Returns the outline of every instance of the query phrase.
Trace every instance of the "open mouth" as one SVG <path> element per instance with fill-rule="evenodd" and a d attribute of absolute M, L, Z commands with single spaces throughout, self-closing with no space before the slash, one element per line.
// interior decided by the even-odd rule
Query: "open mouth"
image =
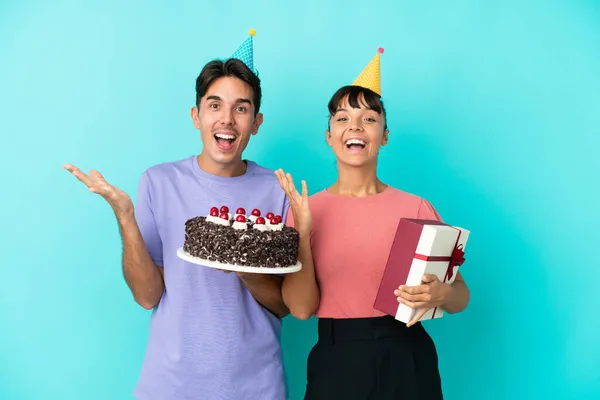
<path fill-rule="evenodd" d="M 236 139 L 236 135 L 227 133 L 216 133 L 214 136 L 218 147 L 224 150 L 231 150 Z"/>
<path fill-rule="evenodd" d="M 365 148 L 366 144 L 366 142 L 360 139 L 350 139 L 345 142 L 345 146 L 349 149 L 355 151 L 359 151 Z"/>

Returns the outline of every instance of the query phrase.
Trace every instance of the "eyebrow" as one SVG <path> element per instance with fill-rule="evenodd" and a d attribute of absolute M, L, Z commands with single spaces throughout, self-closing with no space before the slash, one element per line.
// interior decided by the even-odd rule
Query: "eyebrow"
<path fill-rule="evenodd" d="M 337 109 L 336 109 L 335 113 L 342 112 L 347 112 L 348 110 L 344 108 L 339 108 Z M 363 108 L 368 111 L 375 111 L 371 108 L 367 107 Z"/>
<path fill-rule="evenodd" d="M 236 100 L 236 104 L 240 104 L 243 103 L 252 104 L 252 102 L 248 99 L 244 98 L 240 98 Z M 222 101 L 222 100 L 219 96 L 213 95 L 207 97 L 207 101 L 209 100 Z"/>

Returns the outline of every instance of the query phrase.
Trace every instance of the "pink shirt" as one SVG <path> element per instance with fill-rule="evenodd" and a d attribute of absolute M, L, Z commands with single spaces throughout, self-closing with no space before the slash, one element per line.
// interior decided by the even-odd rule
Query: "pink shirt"
<path fill-rule="evenodd" d="M 324 318 L 359 318 L 380 316 L 384 314 L 372 308 L 386 264 L 389 252 L 394 239 L 399 218 L 412 218 L 442 220 L 429 202 L 419 197 L 388 186 L 381 194 L 358 198 L 331 194 L 326 189 L 310 197 L 312 220 L 311 244 L 315 269 L 321 296 L 320 304 L 315 315 Z M 288 225 L 294 224 L 291 211 L 288 215 Z"/>

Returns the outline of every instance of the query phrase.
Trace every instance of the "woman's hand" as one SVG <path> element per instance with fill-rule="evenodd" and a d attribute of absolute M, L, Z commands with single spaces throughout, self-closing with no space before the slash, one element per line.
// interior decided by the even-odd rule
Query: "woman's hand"
<path fill-rule="evenodd" d="M 310 235 L 312 220 L 311 214 L 309 206 L 308 193 L 306 182 L 302 179 L 302 195 L 296 189 L 291 174 L 287 173 L 286 175 L 282 169 L 278 169 L 275 173 L 280 185 L 288 198 L 289 199 L 294 221 L 294 227 L 302 236 L 306 235 L 308 237 Z"/>
<path fill-rule="evenodd" d="M 401 286 L 393 292 L 397 297 L 399 303 L 404 304 L 413 309 L 417 310 L 413 319 L 406 325 L 409 327 L 417 323 L 424 314 L 430 309 L 441 306 L 446 302 L 452 290 L 451 284 L 442 283 L 435 274 L 425 274 L 422 279 L 422 284 L 415 286 Z"/>

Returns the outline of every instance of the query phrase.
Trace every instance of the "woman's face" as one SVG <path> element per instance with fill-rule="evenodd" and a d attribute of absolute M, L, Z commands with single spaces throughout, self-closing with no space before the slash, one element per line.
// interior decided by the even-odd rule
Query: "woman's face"
<path fill-rule="evenodd" d="M 385 117 L 369 108 L 361 95 L 359 99 L 360 108 L 351 108 L 347 97 L 340 102 L 334 115 L 330 117 L 330 130 L 326 132 L 327 142 L 332 148 L 339 163 L 358 167 L 376 162 L 380 147 L 387 144 L 389 130 L 385 130 Z"/>

